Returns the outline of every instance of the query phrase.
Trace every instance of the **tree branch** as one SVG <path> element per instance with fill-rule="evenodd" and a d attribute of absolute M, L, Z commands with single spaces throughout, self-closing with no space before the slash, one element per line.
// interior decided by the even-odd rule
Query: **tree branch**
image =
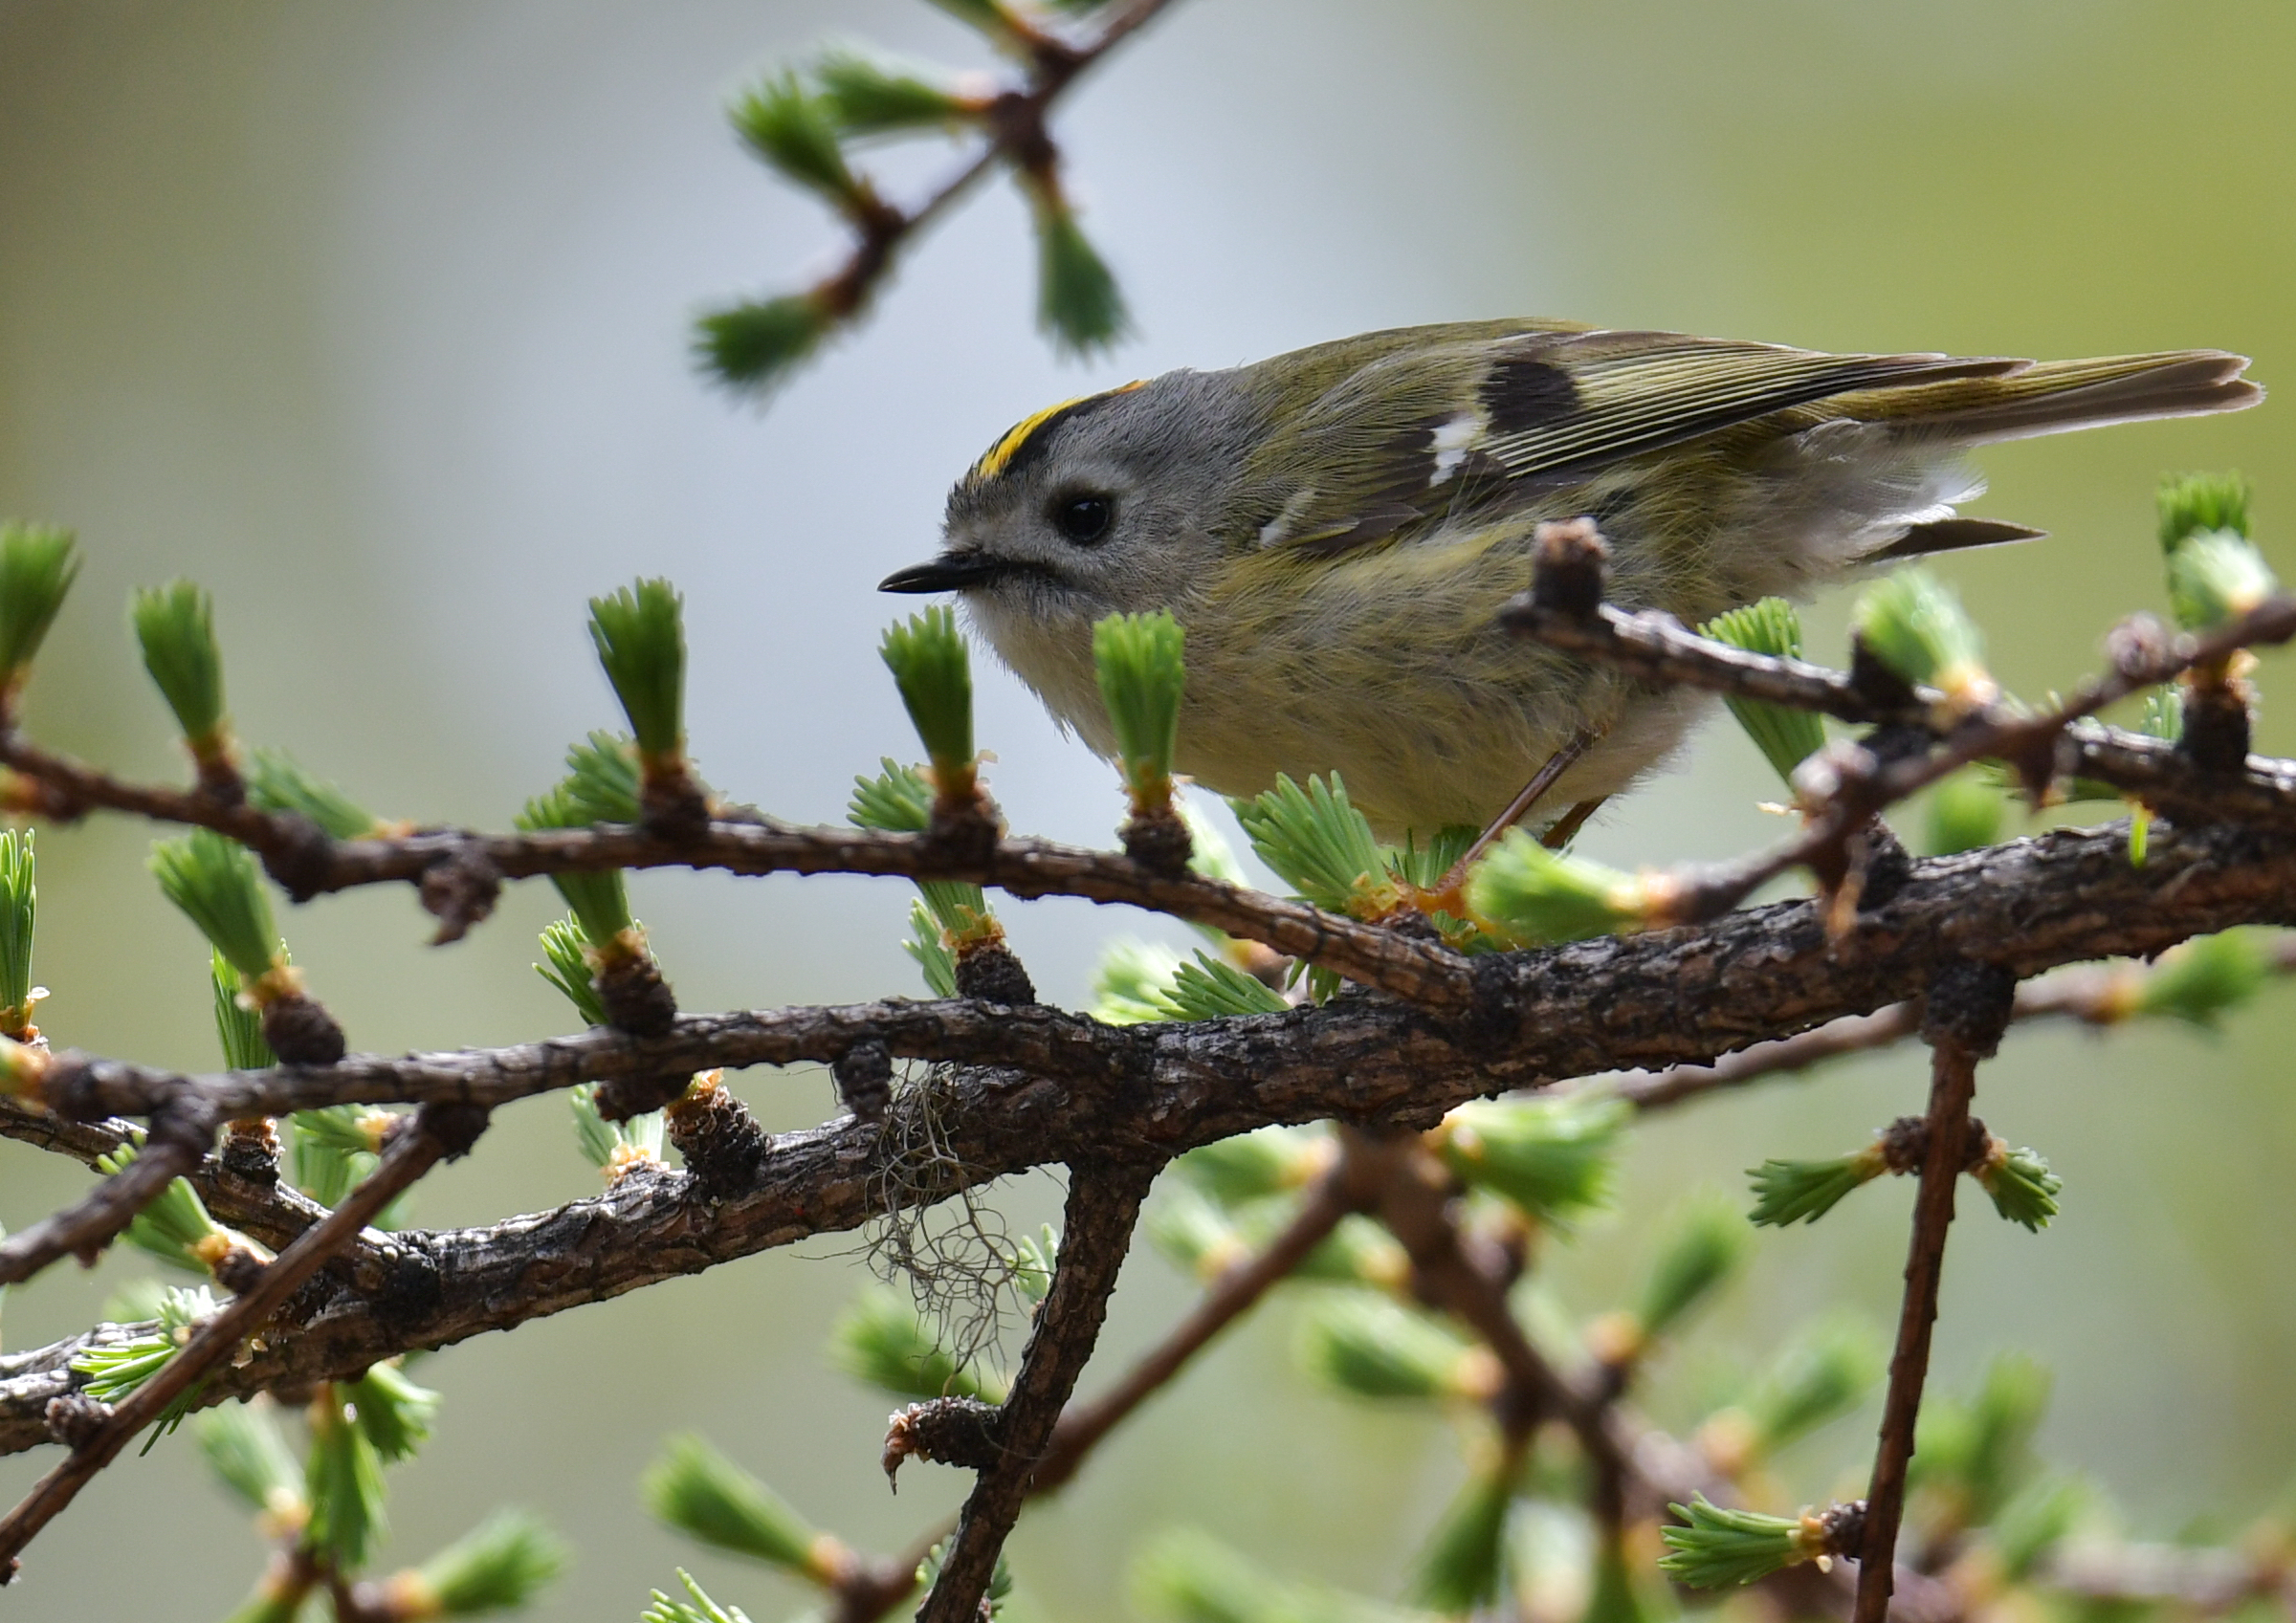
<path fill-rule="evenodd" d="M 1542 526 L 1533 585 L 1500 611 L 1503 626 L 1551 647 L 1654 680 L 1828 713 L 1852 722 L 1903 726 L 1936 735 L 1936 746 L 1883 757 L 1859 745 L 1838 744 L 1804 763 L 1795 779 L 1807 821 L 1803 833 L 1763 853 L 1687 879 L 1675 917 L 1696 921 L 1738 905 L 1762 884 L 1792 867 L 1809 866 L 1829 888 L 1840 882 L 1845 844 L 1879 812 L 1978 758 L 2004 760 L 2039 794 L 2071 757 L 2087 776 L 2127 786 L 2130 793 L 2214 822 L 2250 814 L 2272 827 L 2296 825 L 2296 799 L 2283 792 L 2296 768 L 2211 772 L 2190 757 L 2174 767 L 2138 740 L 2100 728 L 2070 731 L 2111 703 L 2251 647 L 2284 644 L 2296 636 L 2296 596 L 2279 594 L 2206 634 L 2172 633 L 2148 615 L 2133 616 L 2107 635 L 2108 671 L 2085 680 L 2071 695 L 2036 713 L 2002 698 L 1943 727 L 1939 695 L 1883 673 L 1878 680 L 1739 649 L 1697 635 L 1658 610 L 1628 613 L 1601 601 L 1606 548 L 1588 520 Z M 2230 779 L 2238 793 L 2211 793 L 2217 779 Z"/>
<path fill-rule="evenodd" d="M 2231 828 L 2163 830 L 2141 869 L 2129 865 L 2122 827 L 2058 831 L 1919 864 L 1888 904 L 1859 913 L 1851 939 L 1829 942 L 1818 905 L 1803 899 L 1732 913 L 1707 924 L 1472 959 L 1473 1008 L 1452 1020 L 1359 997 L 1283 1015 L 1116 1028 L 1046 1007 L 913 1001 L 680 1017 L 670 1037 L 638 1041 L 605 1029 L 510 1048 L 390 1057 L 353 1055 L 335 1064 L 194 1077 L 67 1052 L 50 1072 L 49 1104 L 67 1118 L 145 1114 L 180 1100 L 198 1100 L 221 1116 L 276 1115 L 332 1104 L 453 1102 L 492 1106 L 577 1084 L 728 1066 L 834 1061 L 860 1042 L 881 1041 L 894 1057 L 1009 1067 L 1091 1087 L 1112 1074 L 1153 1073 L 1159 1086 L 1187 1090 L 1181 1118 L 1129 1119 L 1144 1143 L 1192 1145 L 1258 1125 L 1392 1109 L 1423 1065 L 1435 1100 L 1456 1088 L 1463 1065 L 1490 1077 L 1486 1088 L 1652 1064 L 1694 1063 L 1916 994 L 1932 970 L 1963 955 L 2026 976 L 2084 958 L 2151 954 L 2188 937 L 2247 923 L 2296 923 L 2296 843 Z M 1255 1087 L 1280 1079 L 1313 1096 L 1253 1112 L 1226 1085 L 1240 1070 Z M 1315 1042 L 1402 1044 L 1360 1052 L 1357 1077 L 1335 1082 Z M 1232 1124 L 1200 1136 L 1197 1122 Z"/>
<path fill-rule="evenodd" d="M 1506 1446 L 1519 1449 L 1542 1420 L 1556 1417 L 1571 1427 L 1594 1473 L 1590 1512 L 1602 1534 L 1615 1537 L 1622 1522 L 1628 1465 L 1607 1427 L 1604 1395 L 1565 1376 L 1534 1347 L 1508 1303 L 1515 1270 L 1489 1240 L 1464 1232 L 1450 1209 L 1456 1190 L 1449 1173 L 1416 1136 L 1376 1139 L 1362 1132 L 1342 1132 L 1343 1151 L 1376 1192 L 1376 1215 L 1402 1246 L 1412 1263 L 1414 1291 L 1423 1301 L 1454 1316 L 1485 1343 L 1502 1370 L 1506 1385 L 1493 1406 Z"/>
<path fill-rule="evenodd" d="M 1917 1032 L 1919 1011 L 1912 1003 L 1899 1003 L 1867 1015 L 1848 1016 L 1792 1037 L 1757 1043 L 1706 1065 L 1679 1065 L 1661 1070 L 1641 1070 L 1589 1082 L 1585 1090 L 1623 1099 L 1641 1110 L 1659 1109 L 1713 1092 L 1806 1070 L 1833 1059 L 1889 1047 Z M 2065 1017 L 2097 1026 L 2110 1026 L 2130 1018 L 2147 971 L 2134 965 L 2065 970 L 2017 989 L 2012 1024 Z M 2296 974 L 2296 936 L 2276 940 L 2266 953 L 2265 968 L 2276 976 Z"/>
<path fill-rule="evenodd" d="M 1926 725 L 1944 695 L 1916 686 L 1891 694 L 1868 691 L 1854 675 L 1795 659 L 1751 652 L 1692 632 L 1672 616 L 1656 610 L 1630 612 L 1601 601 L 1601 554 L 1547 548 L 1539 556 L 1535 584 L 1501 610 L 1502 626 L 1562 651 L 1602 663 L 1651 681 L 1812 711 L 1857 725 Z M 2172 633 L 2147 615 L 2132 616 L 2107 636 L 2111 670 L 2086 679 L 2073 694 L 2038 713 L 2002 701 L 1981 708 L 1957 727 L 1949 742 L 1979 745 L 1965 758 L 2017 752 L 2123 698 L 2247 647 L 2284 644 L 2296 637 L 2296 595 L 2279 594 L 2208 633 Z M 1597 601 L 1588 612 L 1583 574 L 1592 570 Z"/>
<path fill-rule="evenodd" d="M 507 835 L 428 828 L 396 839 L 334 842 L 304 818 L 219 801 L 200 792 L 134 784 L 39 748 L 18 733 L 0 734 L 0 762 L 49 787 L 58 799 L 47 814 L 62 818 L 95 806 L 221 832 L 248 845 L 297 901 L 377 884 L 411 883 L 446 916 L 443 933 L 450 939 L 489 910 L 468 899 L 475 884 L 575 872 L 677 866 L 746 876 L 841 873 L 978 882 L 1024 899 L 1054 894 L 1139 907 L 1206 925 L 1333 970 L 1346 977 L 1435 1007 L 1460 1007 L 1468 996 L 1470 976 L 1463 958 L 1446 948 L 1198 874 L 1160 875 L 1124 856 L 1035 839 L 1004 839 L 981 853 L 933 837 L 828 826 L 806 828 L 766 822 L 716 821 L 690 834 L 613 824 Z"/>
<path fill-rule="evenodd" d="M 1623 1098 L 1643 1111 L 1661 1109 L 1685 1101 L 1775 1076 L 1794 1074 L 1844 1055 L 1889 1047 L 1917 1030 L 1916 1011 L 1909 1003 L 1897 1003 L 1869 1014 L 1847 1016 L 1798 1035 L 1749 1046 L 1707 1065 L 1691 1065 L 1629 1072 L 1615 1080 L 1591 1083 L 1587 1090 Z"/>
<path fill-rule="evenodd" d="M 117 1119 L 83 1122 L 67 1120 L 11 1096 L 0 1095 L 0 1136 L 74 1158 L 83 1165 L 93 1166 L 99 1158 L 135 1141 L 131 1124 Z"/>
<path fill-rule="evenodd" d="M 151 1131 L 137 1157 L 75 1205 L 49 1217 L 0 1244 L 0 1284 L 21 1282 L 67 1254 L 89 1262 L 177 1177 L 199 1163 L 210 1143 L 216 1119 L 195 1097 L 188 1096 L 157 1103 L 150 1112 Z"/>
<path fill-rule="evenodd" d="M 1095 1399 L 1071 1404 L 1062 1415 L 1034 1477 L 1031 1495 L 1052 1494 L 1068 1482 L 1101 1440 L 1158 1391 L 1170 1382 L 1194 1356 L 1299 1266 L 1361 1202 L 1344 1163 L 1322 1175 L 1287 1225 L 1259 1254 L 1225 1271 L 1206 1294 L 1115 1388 Z"/>
<path fill-rule="evenodd" d="M 918 1623 L 974 1623 L 996 1564 L 1080 1372 L 1096 1340 L 1146 1193 L 1160 1166 L 1159 1162 L 1071 1162 L 1071 1186 L 1051 1287 L 1040 1308 L 1009 1394 L 999 1411 L 1000 1459 L 981 1472 L 950 1541 L 932 1591 L 917 1613 Z"/>
<path fill-rule="evenodd" d="M 1556 602 L 1552 585 L 1543 596 L 1537 587 L 1513 599 L 1501 610 L 1501 624 L 1508 629 L 1559 650 L 1660 685 L 1689 688 L 1825 714 L 1853 725 L 1921 724 L 1929 715 L 1929 702 L 1942 696 L 1913 688 L 1911 701 L 1866 693 L 1845 672 L 1799 659 L 1758 653 L 1697 634 L 1670 614 L 1656 610 L 1630 611 L 1601 601 L 1590 615 L 1570 602 Z M 1540 569 L 1555 567 L 1542 558 Z"/>
<path fill-rule="evenodd" d="M 1691 1064 L 1916 997 L 1945 962 L 1975 957 L 2020 976 L 2099 956 L 2150 954 L 2187 937 L 2247 923 L 2296 923 L 2296 843 L 2234 828 L 2167 829 L 2142 869 L 2129 866 L 2123 830 L 2061 831 L 1916 865 L 1905 887 L 1835 943 L 1808 899 L 1744 910 L 1710 924 L 1476 959 L 1476 1010 L 1453 1022 L 1376 998 L 1354 995 L 1282 1015 L 1117 1028 L 1049 1009 L 910 1002 L 684 1018 L 672 1037 L 646 1044 L 605 1032 L 519 1048 L 188 1080 L 262 1114 L 334 1099 L 495 1102 L 582 1081 L 676 1067 L 827 1061 L 868 1037 L 909 1058 L 992 1056 L 952 1079 L 945 1115 L 950 1154 L 972 1184 L 1051 1162 L 1170 1154 L 1263 1126 L 1336 1119 L 1368 1127 L 1426 1127 L 1467 1098 L 1640 1066 Z M 378 1297 L 339 1296 L 298 1336 L 214 1378 L 217 1397 L 352 1372 L 390 1353 L 449 1344 L 808 1237 L 856 1228 L 873 1215 L 879 1128 L 847 1119 L 773 1139 L 752 1188 L 711 1202 L 679 1176 L 632 1177 L 602 1195 L 484 1228 L 388 1236 L 406 1262 L 406 1283 Z M 43 1405 L 0 1377 L 0 1453 L 46 1441 Z M 169 1077 L 119 1066 L 99 1093 Z"/>
<path fill-rule="evenodd" d="M 2296 761 L 2250 754 L 2239 772 L 2219 771 L 2203 765 L 2168 741 L 2087 722 L 2069 727 L 2057 743 L 2057 775 L 2062 778 L 2085 778 L 2104 782 L 2170 818 L 2194 823 L 2229 822 L 2280 830 L 2296 829 Z"/>
<path fill-rule="evenodd" d="M 1045 122 L 1058 98 L 1086 71 L 1161 11 L 1170 0 L 1134 0 L 1085 45 L 1077 46 L 1044 33 L 1016 15 L 1010 19 L 1029 59 L 1024 80 L 978 102 L 977 115 L 990 139 L 923 200 L 906 209 L 885 203 L 870 189 L 866 206 L 846 212 L 855 239 L 840 266 L 814 285 L 806 296 L 833 320 L 846 321 L 860 314 L 893 270 L 899 252 L 922 230 L 1002 164 L 1032 172 L 1050 172 L 1059 161 Z"/>
<path fill-rule="evenodd" d="M 191 1184 L 211 1215 L 223 1223 L 267 1244 L 274 1252 L 284 1248 L 327 1215 L 327 1208 L 283 1181 L 265 1188 L 227 1172 L 220 1157 L 210 1151 L 181 1174 Z M 132 1123 L 113 1116 L 91 1122 L 72 1121 L 0 1095 L 0 1135 L 66 1155 L 92 1167 L 99 1157 L 136 1142 Z M 328 1264 L 357 1289 L 374 1292 L 419 1261 L 388 1234 L 370 1229 L 348 1245 Z"/>
<path fill-rule="evenodd" d="M 1966 962 L 1941 970 L 1929 993 L 1921 1028 L 1933 1053 L 1932 1084 L 1925 1125 L 1927 1139 L 1916 1197 L 1901 1310 L 1866 1506 L 1865 1540 L 1860 1555 L 1853 1623 L 1883 1623 L 1889 1607 L 1897 1536 L 1929 1359 L 1948 1231 L 1954 1214 L 1955 1188 L 1967 1164 L 1970 1116 L 1977 1064 L 1995 1052 L 2013 1007 L 2014 980 L 1998 969 Z"/>
<path fill-rule="evenodd" d="M 145 1425 L 151 1423 L 261 1327 L 331 1255 L 439 1160 L 464 1151 L 485 1124 L 483 1114 L 466 1109 L 435 1107 L 419 1113 L 383 1155 L 375 1171 L 337 1209 L 267 1265 L 255 1285 L 199 1327 L 180 1351 L 109 1414 L 93 1436 L 79 1442 L 0 1523 L 0 1584 L 14 1578 L 24 1547 Z"/>

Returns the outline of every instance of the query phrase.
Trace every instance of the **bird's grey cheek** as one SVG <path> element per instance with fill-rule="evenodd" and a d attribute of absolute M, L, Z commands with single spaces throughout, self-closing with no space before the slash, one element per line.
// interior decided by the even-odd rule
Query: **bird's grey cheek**
<path fill-rule="evenodd" d="M 1006 628 L 1028 625 L 1040 625 L 1058 617 L 1070 594 L 1057 580 L 1033 570 L 1011 575 L 966 596 L 986 627 L 992 624 Z"/>

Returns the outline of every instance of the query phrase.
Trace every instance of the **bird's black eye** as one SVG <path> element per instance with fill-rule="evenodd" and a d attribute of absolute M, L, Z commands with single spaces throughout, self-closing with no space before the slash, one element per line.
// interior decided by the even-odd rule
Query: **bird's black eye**
<path fill-rule="evenodd" d="M 1113 522 L 1115 502 L 1104 494 L 1087 493 L 1062 497 L 1056 500 L 1051 511 L 1051 521 L 1061 536 L 1071 543 L 1088 544 L 1098 541 L 1107 534 Z"/>

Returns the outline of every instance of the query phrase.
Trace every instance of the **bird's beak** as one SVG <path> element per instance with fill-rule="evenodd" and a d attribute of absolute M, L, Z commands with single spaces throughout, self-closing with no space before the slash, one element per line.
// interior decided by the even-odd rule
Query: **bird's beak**
<path fill-rule="evenodd" d="M 897 571 L 881 581 L 878 588 L 882 592 L 908 594 L 934 593 L 984 585 L 1009 572 L 1009 564 L 977 552 L 946 552 L 932 560 Z"/>

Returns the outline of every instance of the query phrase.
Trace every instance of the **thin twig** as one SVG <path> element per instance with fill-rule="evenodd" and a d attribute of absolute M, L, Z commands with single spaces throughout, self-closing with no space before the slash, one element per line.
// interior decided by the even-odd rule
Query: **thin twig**
<path fill-rule="evenodd" d="M 80 1201 L 0 1243 L 0 1284 L 22 1282 L 65 1255 L 76 1255 L 88 1263 L 175 1178 L 197 1165 L 211 1142 L 215 1118 L 193 1097 L 168 1101 L 151 1113 L 151 1130 L 141 1152 L 128 1165 L 107 1178 Z"/>
<path fill-rule="evenodd" d="M 1673 919 L 1693 923 L 1736 907 L 1761 886 L 1793 867 L 1809 866 L 1828 888 L 1840 882 L 1846 844 L 1878 813 L 1977 759 L 2003 759 L 2040 789 L 2058 770 L 2058 755 L 2069 729 L 2113 702 L 2248 647 L 2283 644 L 2296 636 L 2296 597 L 2281 593 L 2205 634 L 2170 633 L 2148 616 L 2132 617 L 2107 637 L 2110 669 L 2086 680 L 2070 696 L 2035 713 L 1999 700 L 1954 723 L 1935 748 L 1885 759 L 1856 744 L 1837 744 L 1806 763 L 1796 777 L 1807 822 L 1800 835 L 1747 859 L 1674 876 Z M 1601 601 L 1604 545 L 1588 521 L 1544 526 L 1532 586 L 1501 610 L 1501 625 L 1548 646 L 1656 679 L 1868 722 L 1900 722 L 1932 727 L 1942 696 L 1895 682 L 1896 693 L 1877 694 L 1847 673 L 1743 650 L 1693 634 L 1663 612 L 1629 613 Z M 2138 751 L 2083 751 L 2086 771 L 2108 781 L 2130 760 L 2145 762 L 2134 792 L 2158 791 L 2176 776 Z M 2296 821 L 2296 803 L 2283 805 L 2250 774 L 2235 812 L 2262 799 L 2275 825 Z M 2190 806 L 2199 798 L 2188 789 L 2179 803 Z"/>
<path fill-rule="evenodd" d="M 1000 1411 L 1001 1459 L 980 1474 L 949 1544 L 933 1590 L 917 1613 L 918 1623 L 972 1623 L 1062 1412 L 1096 1340 L 1145 1195 L 1159 1166 L 1152 1162 L 1072 1163 L 1061 1240 L 1050 1289 L 1040 1308 L 1011 1389 Z"/>
<path fill-rule="evenodd" d="M 1861 1552 L 1853 1623 L 1883 1623 L 1889 1607 L 1896 1543 L 1930 1353 L 1948 1231 L 1954 1217 L 1955 1189 L 1967 1161 L 1969 1122 L 1978 1063 L 1995 1052 L 2013 1005 L 2014 980 L 1995 968 L 1966 962 L 1940 972 L 1930 991 L 1921 1027 L 1933 1054 L 1932 1083 L 1925 1124 L 1927 1139 L 1915 1201 L 1901 1310 L 1868 1495 L 1864 1546 Z"/>
<path fill-rule="evenodd" d="M 210 1151 L 183 1173 L 214 1218 L 279 1251 L 326 1216 L 328 1208 L 283 1181 L 265 1188 L 227 1171 L 218 1155 Z M 127 1120 L 113 1116 L 91 1122 L 70 1121 L 0 1095 L 0 1136 L 63 1154 L 92 1167 L 99 1158 L 138 1142 L 139 1130 Z M 408 1265 L 411 1254 L 390 1236 L 371 1232 L 351 1242 L 332 1264 L 343 1269 L 355 1288 L 372 1290 Z"/>
<path fill-rule="evenodd" d="M 1600 1529 L 1610 1535 L 1622 1525 L 1629 1463 L 1620 1452 L 1608 1424 L 1606 1395 L 1559 1372 L 1532 1342 L 1508 1302 L 1515 1269 L 1495 1244 L 1460 1227 L 1452 1211 L 1453 1179 L 1417 1135 L 1378 1138 L 1351 1129 L 1341 1130 L 1343 1153 L 1375 1195 L 1373 1210 L 1411 1261 L 1415 1294 L 1460 1320 L 1485 1343 L 1499 1365 L 1506 1383 L 1493 1403 L 1494 1415 L 1506 1439 L 1525 1438 L 1544 1418 L 1558 1418 L 1570 1427 L 1594 1472 L 1589 1509 Z"/>
<path fill-rule="evenodd" d="M 1561 651 L 1604 664 L 1633 676 L 1672 687 L 1685 687 L 1825 714 L 1854 725 L 1922 722 L 1929 713 L 1927 703 L 1885 703 L 1860 690 L 1845 672 L 1799 659 L 1753 652 L 1693 632 L 1673 616 L 1658 610 L 1629 611 L 1604 602 L 1591 617 L 1526 593 L 1513 599 L 1500 611 L 1501 625 Z"/>
<path fill-rule="evenodd" d="M 1005 839 L 980 854 L 930 837 L 828 826 L 808 828 L 756 822 L 717 821 L 689 835 L 621 825 L 505 835 L 430 828 L 397 838 L 334 842 L 302 818 L 220 802 L 196 791 L 135 784 L 41 749 L 19 734 L 0 735 L 0 763 L 50 785 L 73 806 L 111 808 L 163 822 L 212 828 L 247 844 L 298 900 L 381 883 L 413 883 L 454 869 L 511 880 L 563 873 L 672 866 L 746 875 L 847 873 L 967 881 L 994 887 L 1022 899 L 1056 894 L 1149 909 L 1212 927 L 1430 1007 L 1458 1008 L 1471 996 L 1471 973 L 1462 957 L 1439 946 L 1198 874 L 1159 875 L 1123 855 L 1032 839 Z"/>
<path fill-rule="evenodd" d="M 1646 679 L 1819 713 L 1858 725 L 1926 724 L 1944 697 L 1935 691 L 1910 686 L 1911 705 L 1863 691 L 1849 673 L 1791 658 L 1755 653 L 1692 632 L 1672 616 L 1654 609 L 1631 612 L 1603 602 L 1591 616 L 1569 607 L 1570 596 L 1536 587 L 1508 603 L 1499 619 L 1506 628 L 1563 651 L 1603 663 Z M 2296 637 L 2296 595 L 2280 594 L 2206 633 L 2169 633 L 2147 616 L 2134 616 L 2108 638 L 2113 669 L 2086 680 L 2072 695 L 2041 712 L 2024 712 L 2004 701 L 1982 708 L 1957 729 L 1954 736 L 2013 751 L 2140 691 L 2247 647 L 2284 644 Z M 1580 559 L 1540 557 L 1540 571 L 1580 567 Z M 1966 759 L 1997 753 L 1980 747 Z"/>
<path fill-rule="evenodd" d="M 2275 829 L 2296 828 L 2296 761 L 2250 754 L 2237 773 L 2206 767 L 2171 742 L 2087 721 L 2071 726 L 2058 741 L 2056 769 L 2059 779 L 2086 779 L 2107 783 L 2130 798 L 2174 819 L 2197 823 L 2227 822 Z"/>
<path fill-rule="evenodd" d="M 67 1156 L 90 1167 L 99 1158 L 136 1141 L 133 1124 L 116 1118 L 92 1122 L 70 1121 L 12 1097 L 0 1096 L 0 1136 Z"/>
<path fill-rule="evenodd" d="M 1060 158 L 1045 123 L 1054 104 L 1078 77 L 1161 11 L 1171 0 L 1135 0 L 1083 45 L 1071 45 L 1015 14 L 1008 17 L 1017 42 L 1027 50 L 1028 59 L 1022 82 L 970 104 L 989 139 L 922 200 L 905 209 L 883 201 L 872 188 L 865 188 L 844 211 L 855 238 L 843 263 L 812 287 L 807 297 L 833 320 L 849 320 L 864 310 L 903 252 L 920 232 L 1003 164 L 1043 178 L 1054 174 Z"/>
<path fill-rule="evenodd" d="M 1629 1072 L 1614 1079 L 1597 1080 L 1583 1090 L 1623 1098 L 1643 1112 L 1659 1109 L 1697 1097 L 1775 1076 L 1793 1074 L 1847 1054 L 1870 1051 L 1895 1044 L 1918 1029 L 1913 1006 L 1901 1002 L 1872 1013 L 1846 1017 L 1795 1036 L 1746 1047 L 1710 1064 Z"/>
<path fill-rule="evenodd" d="M 325 1218 L 267 1265 L 255 1286 L 203 1323 L 174 1357 L 114 1409 L 95 1435 L 80 1443 L 0 1521 L 0 1583 L 14 1578 L 21 1551 L 133 1437 L 258 1329 L 342 1245 L 443 1157 L 463 1151 L 484 1124 L 483 1114 L 465 1108 L 434 1107 L 420 1112 L 383 1155 L 375 1171 Z"/>
<path fill-rule="evenodd" d="M 1358 1204 L 1346 1167 L 1336 1167 L 1319 1179 L 1284 1229 L 1257 1255 L 1224 1271 L 1209 1291 L 1115 1388 L 1094 1399 L 1071 1403 L 1062 1415 L 1035 1476 L 1031 1495 L 1050 1494 L 1068 1482 L 1101 1440 L 1174 1377 L 1205 1346 L 1303 1263 Z"/>
<path fill-rule="evenodd" d="M 835 1588 L 835 1606 L 830 1615 L 831 1623 L 877 1623 L 916 1593 L 919 1569 L 933 1551 L 954 1529 L 954 1521 L 938 1525 L 915 1541 L 903 1555 L 862 1562 Z"/>

